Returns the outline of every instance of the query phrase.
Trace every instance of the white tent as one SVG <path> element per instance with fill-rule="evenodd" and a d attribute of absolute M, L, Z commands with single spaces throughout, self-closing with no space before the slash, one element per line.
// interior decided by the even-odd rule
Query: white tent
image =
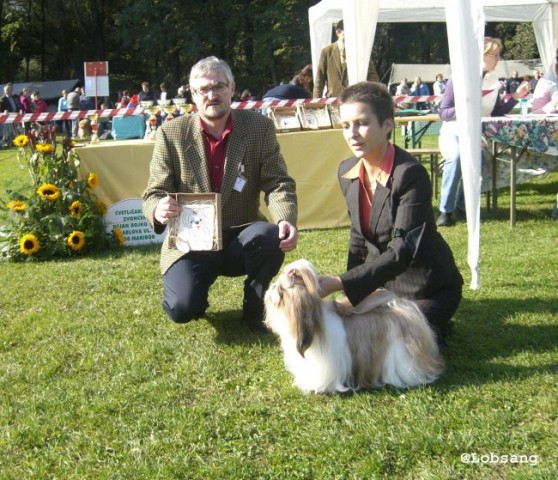
<path fill-rule="evenodd" d="M 543 67 L 545 73 L 553 61 L 558 37 L 558 0 L 422 0 L 416 3 L 405 0 L 324 0 L 309 9 L 312 62 L 317 65 L 321 49 L 331 41 L 332 24 L 343 17 L 344 22 L 349 82 L 353 83 L 366 79 L 366 68 L 371 54 L 377 22 L 446 22 L 448 31 L 449 47 L 455 90 L 464 93 L 456 98 L 456 108 L 461 131 L 460 138 L 463 178 L 465 190 L 469 237 L 468 262 L 472 272 L 471 289 L 479 289 L 480 201 L 480 149 L 471 147 L 480 145 L 481 57 L 485 21 L 498 22 L 532 22 Z"/>

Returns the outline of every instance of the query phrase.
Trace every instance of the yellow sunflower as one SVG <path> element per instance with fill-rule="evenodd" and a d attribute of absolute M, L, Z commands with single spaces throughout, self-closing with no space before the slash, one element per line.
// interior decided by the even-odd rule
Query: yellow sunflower
<path fill-rule="evenodd" d="M 54 146 L 51 144 L 47 144 L 36 144 L 35 148 L 39 153 L 46 154 L 53 153 L 54 151 Z"/>
<path fill-rule="evenodd" d="M 79 217 L 83 211 L 83 206 L 80 201 L 75 200 L 69 207 L 69 210 L 71 214 L 72 217 Z"/>
<path fill-rule="evenodd" d="M 28 141 L 28 137 L 25 135 L 18 135 L 18 136 L 14 138 L 13 142 L 16 147 L 24 147 L 27 145 Z"/>
<path fill-rule="evenodd" d="M 14 211 L 19 212 L 23 211 L 28 208 L 28 206 L 25 202 L 17 200 L 13 200 L 11 201 L 6 204 L 7 208 Z"/>
<path fill-rule="evenodd" d="M 59 189 L 55 185 L 51 184 L 43 184 L 36 192 L 43 198 L 51 201 L 55 201 L 60 197 L 61 193 Z"/>
<path fill-rule="evenodd" d="M 67 242 L 70 247 L 76 252 L 80 250 L 84 247 L 85 243 L 85 236 L 83 232 L 77 231 L 74 230 L 67 238 Z"/>
<path fill-rule="evenodd" d="M 20 239 L 20 243 L 19 245 L 21 253 L 28 255 L 35 253 L 39 250 L 41 246 L 39 241 L 35 235 L 31 234 L 26 234 Z"/>
<path fill-rule="evenodd" d="M 87 186 L 92 189 L 94 189 L 98 186 L 99 182 L 99 178 L 98 178 L 97 174 L 93 173 L 89 173 L 88 177 L 87 178 Z"/>
<path fill-rule="evenodd" d="M 124 246 L 125 242 L 125 237 L 120 226 L 115 226 L 114 228 L 114 232 L 119 244 L 119 246 Z"/>

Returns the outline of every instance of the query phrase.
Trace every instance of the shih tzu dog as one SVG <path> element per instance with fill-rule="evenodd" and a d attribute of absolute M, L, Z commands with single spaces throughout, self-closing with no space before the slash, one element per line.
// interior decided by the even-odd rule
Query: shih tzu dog
<path fill-rule="evenodd" d="M 424 316 L 413 302 L 397 297 L 392 291 L 378 290 L 354 307 L 347 303 L 320 299 L 318 277 L 314 267 L 308 260 L 300 259 L 286 266 L 276 282 L 271 285 L 265 296 L 266 324 L 280 339 L 287 368 L 294 377 L 294 385 L 304 392 L 329 393 L 363 389 L 375 389 L 389 384 L 400 389 L 434 382 L 441 372 L 443 365 L 434 333 Z"/>

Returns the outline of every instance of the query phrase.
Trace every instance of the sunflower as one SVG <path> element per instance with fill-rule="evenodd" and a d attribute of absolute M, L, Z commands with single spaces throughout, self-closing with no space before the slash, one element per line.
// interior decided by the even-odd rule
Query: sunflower
<path fill-rule="evenodd" d="M 60 196 L 61 192 L 55 185 L 51 184 L 43 184 L 36 192 L 43 198 L 48 200 L 53 201 L 57 200 Z"/>
<path fill-rule="evenodd" d="M 114 229 L 114 233 L 118 241 L 120 247 L 125 245 L 125 238 L 123 234 L 122 230 L 120 226 L 115 226 Z"/>
<path fill-rule="evenodd" d="M 26 146 L 28 142 L 28 137 L 25 135 L 18 135 L 18 136 L 14 138 L 13 142 L 16 147 L 20 147 L 21 148 Z"/>
<path fill-rule="evenodd" d="M 83 211 L 83 206 L 80 201 L 75 200 L 69 207 L 69 210 L 71 214 L 71 216 L 75 218 L 80 216 Z"/>
<path fill-rule="evenodd" d="M 42 154 L 46 154 L 53 153 L 54 151 L 54 146 L 51 144 L 47 144 L 36 144 L 36 146 L 35 147 L 38 152 Z"/>
<path fill-rule="evenodd" d="M 19 212 L 23 211 L 28 208 L 28 206 L 25 202 L 17 200 L 13 200 L 11 201 L 6 204 L 7 208 L 14 211 Z"/>
<path fill-rule="evenodd" d="M 70 247 L 76 252 L 80 250 L 84 247 L 85 243 L 85 236 L 83 232 L 77 231 L 74 230 L 67 238 L 67 242 Z"/>
<path fill-rule="evenodd" d="M 87 178 L 87 185 L 90 189 L 94 189 L 98 186 L 99 182 L 99 178 L 98 178 L 97 174 L 93 173 L 89 173 L 89 174 Z"/>
<path fill-rule="evenodd" d="M 19 249 L 20 247 L 20 252 L 26 255 L 30 255 L 37 252 L 41 246 L 39 241 L 35 235 L 31 234 L 25 234 L 20 240 Z"/>

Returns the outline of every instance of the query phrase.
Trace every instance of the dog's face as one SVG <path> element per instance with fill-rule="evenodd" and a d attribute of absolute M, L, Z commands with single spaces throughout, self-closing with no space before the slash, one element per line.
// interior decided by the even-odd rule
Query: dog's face
<path fill-rule="evenodd" d="M 314 266 L 307 260 L 301 259 L 287 265 L 275 283 L 270 286 L 265 296 L 266 317 L 265 324 L 282 339 L 287 338 L 295 339 L 299 353 L 303 356 L 307 348 L 311 345 L 314 335 L 322 335 L 321 320 L 322 315 L 319 291 L 318 277 Z"/>

